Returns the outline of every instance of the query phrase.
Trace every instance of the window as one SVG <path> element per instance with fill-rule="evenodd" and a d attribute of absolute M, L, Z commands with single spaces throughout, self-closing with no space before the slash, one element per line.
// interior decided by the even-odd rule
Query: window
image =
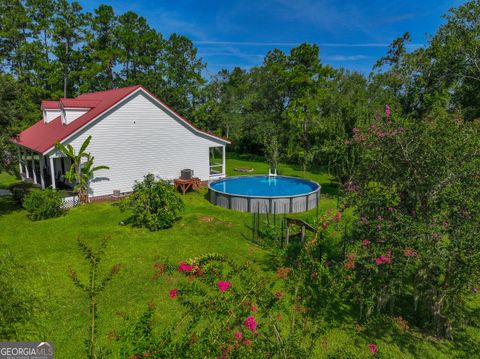
<path fill-rule="evenodd" d="M 210 172 L 210 176 L 223 175 L 223 169 L 224 165 L 223 160 L 223 155 L 224 147 L 210 147 L 209 150 L 209 158 Z"/>

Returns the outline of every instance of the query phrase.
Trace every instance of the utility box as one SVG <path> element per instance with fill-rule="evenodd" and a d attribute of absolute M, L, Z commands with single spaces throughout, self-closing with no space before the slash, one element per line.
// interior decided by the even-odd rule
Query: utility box
<path fill-rule="evenodd" d="M 185 169 L 181 170 L 181 177 L 179 178 L 183 179 L 188 180 L 193 178 L 194 172 L 193 170 L 189 169 Z"/>

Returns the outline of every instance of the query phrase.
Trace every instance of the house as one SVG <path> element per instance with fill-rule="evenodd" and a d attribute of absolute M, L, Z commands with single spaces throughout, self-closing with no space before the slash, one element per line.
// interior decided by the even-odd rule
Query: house
<path fill-rule="evenodd" d="M 107 165 L 110 169 L 97 171 L 91 182 L 90 196 L 94 198 L 112 195 L 114 191 L 123 193 L 131 191 L 135 181 L 141 180 L 146 173 L 154 173 L 158 178 L 169 179 L 179 178 L 182 169 L 192 169 L 195 176 L 204 181 L 225 177 L 225 148 L 229 141 L 208 132 L 199 129 L 164 103 L 154 95 L 140 85 L 106 91 L 83 94 L 75 98 L 64 98 L 57 101 L 43 101 L 41 105 L 43 116 L 41 120 L 19 134 L 13 141 L 18 147 L 20 173 L 24 179 L 30 180 L 44 188 L 48 186 L 55 188 L 61 185 L 69 186 L 63 175 L 70 169 L 69 160 L 55 148 L 56 143 L 70 144 L 78 151 L 81 145 L 88 136 L 93 136 L 88 150 L 95 158 L 95 165 Z"/>

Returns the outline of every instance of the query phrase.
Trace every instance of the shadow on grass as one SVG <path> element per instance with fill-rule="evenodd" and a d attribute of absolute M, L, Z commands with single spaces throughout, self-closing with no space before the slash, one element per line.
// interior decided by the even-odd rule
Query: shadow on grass
<path fill-rule="evenodd" d="M 21 209 L 19 205 L 13 200 L 12 196 L 8 195 L 6 196 L 0 196 L 0 216 L 8 214 L 12 212 L 17 211 Z"/>
<path fill-rule="evenodd" d="M 453 340 L 449 340 L 432 336 L 426 331 L 414 326 L 410 327 L 408 322 L 399 317 L 395 317 L 384 315 L 370 317 L 363 325 L 364 329 L 360 334 L 368 341 L 374 338 L 397 345 L 402 351 L 410 353 L 416 358 L 432 357 L 433 353 L 428 348 L 427 343 L 434 346 L 438 351 L 443 352 L 456 353 L 455 358 L 472 358 L 477 357 L 480 352 L 480 342 L 477 337 L 468 333 L 467 327 L 458 328 L 454 331 Z M 480 314 L 480 307 L 473 316 L 471 322 L 474 326 L 468 328 L 475 332 L 478 331 L 478 321 Z"/>

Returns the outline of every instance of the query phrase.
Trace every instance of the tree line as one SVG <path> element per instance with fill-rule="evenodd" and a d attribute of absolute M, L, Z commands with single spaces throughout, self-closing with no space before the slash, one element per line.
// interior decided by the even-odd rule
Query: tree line
<path fill-rule="evenodd" d="M 423 119 L 435 114 L 461 117 L 470 122 L 480 116 L 480 52 L 480 1 L 474 0 L 453 9 L 445 16 L 445 22 L 423 47 L 408 52 L 409 33 L 405 34 L 392 42 L 386 54 L 378 60 L 369 75 L 343 69 L 337 69 L 322 63 L 319 46 L 312 44 L 301 44 L 287 53 L 279 49 L 269 51 L 260 65 L 247 69 L 236 67 L 230 70 L 223 69 L 209 79 L 205 77 L 206 64 L 191 41 L 185 35 L 173 34 L 167 38 L 151 26 L 146 19 L 132 11 L 118 15 L 110 5 L 101 5 L 91 13 L 84 11 L 79 3 L 65 0 L 15 0 L 0 2 L 0 108 L 2 163 L 5 168 L 15 161 L 6 149 L 9 138 L 40 118 L 39 104 L 41 100 L 76 96 L 83 92 L 98 91 L 140 83 L 200 127 L 233 140 L 232 151 L 265 155 L 272 163 L 281 160 L 296 163 L 305 169 L 325 165 L 343 183 L 352 176 L 356 156 L 346 144 L 354 134 L 351 129 L 368 124 L 382 114 L 387 103 L 396 114 L 406 117 Z"/>

